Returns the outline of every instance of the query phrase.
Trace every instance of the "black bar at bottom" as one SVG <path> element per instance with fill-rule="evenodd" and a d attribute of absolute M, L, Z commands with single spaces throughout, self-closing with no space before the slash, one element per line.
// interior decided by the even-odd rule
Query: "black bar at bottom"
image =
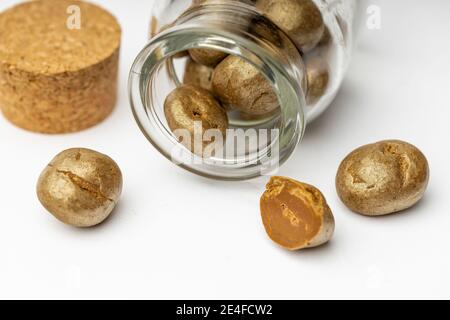
<path fill-rule="evenodd" d="M 35 317 L 40 316 L 60 318 L 65 314 L 71 318 L 88 316 L 91 318 L 98 315 L 103 318 L 108 315 L 112 315 L 116 319 L 265 319 L 305 319 L 310 316 L 314 319 L 330 316 L 335 317 L 342 316 L 346 318 L 387 317 L 398 316 L 402 318 L 409 314 L 418 317 L 422 315 L 428 319 L 432 313 L 447 313 L 447 302 L 426 301 L 258 301 L 253 301 L 55 301 L 4 301 L 0 303 L 0 307 L 3 312 L 9 311 L 15 316 L 32 313 Z"/>

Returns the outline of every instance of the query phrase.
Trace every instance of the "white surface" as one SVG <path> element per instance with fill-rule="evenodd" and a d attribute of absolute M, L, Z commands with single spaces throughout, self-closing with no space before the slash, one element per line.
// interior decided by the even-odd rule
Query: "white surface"
<path fill-rule="evenodd" d="M 382 29 L 378 31 L 363 30 L 361 42 L 346 80 L 333 106 L 316 122 L 308 128 L 306 137 L 291 161 L 279 173 L 317 185 L 327 197 L 337 220 L 336 235 L 331 243 L 319 249 L 294 253 L 283 251 L 267 238 L 259 216 L 259 199 L 267 179 L 238 183 L 228 183 L 206 180 L 182 171 L 167 161 L 152 148 L 138 129 L 131 115 L 126 92 L 127 74 L 133 59 L 145 42 L 151 1 L 97 0 L 118 17 L 123 27 L 120 100 L 114 114 L 98 127 L 77 134 L 50 136 L 29 133 L 16 128 L 0 116 L 0 298 L 267 298 L 450 298 L 448 287 L 450 279 L 449 232 L 450 225 L 449 180 L 450 48 L 448 39 L 450 2 L 443 0 L 423 1 L 419 0 L 371 1 L 382 8 Z M 334 188 L 334 175 L 342 158 L 356 146 L 388 138 L 403 139 L 417 145 L 429 158 L 432 174 L 430 186 L 425 198 L 417 207 L 398 215 L 373 219 L 351 213 L 339 201 Z M 74 229 L 61 224 L 42 208 L 35 195 L 35 183 L 40 172 L 54 155 L 64 149 L 78 146 L 92 148 L 108 154 L 116 160 L 123 170 L 125 181 L 123 197 L 114 215 L 102 226 L 89 230 Z M 0 0 L 0 10 L 18 1 Z"/>

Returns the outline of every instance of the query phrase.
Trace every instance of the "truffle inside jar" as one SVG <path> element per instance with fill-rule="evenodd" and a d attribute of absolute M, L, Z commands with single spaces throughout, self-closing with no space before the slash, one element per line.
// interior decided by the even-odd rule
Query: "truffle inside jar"
<path fill-rule="evenodd" d="M 164 113 L 170 129 L 177 137 L 180 142 L 188 149 L 199 156 L 203 157 L 220 143 L 222 146 L 228 126 L 228 118 L 226 112 L 210 92 L 198 86 L 192 85 L 181 85 L 172 91 L 166 98 L 164 104 Z"/>
<path fill-rule="evenodd" d="M 241 112 L 248 115 L 262 115 L 267 114 L 275 110 L 279 107 L 278 99 L 270 83 L 258 69 L 248 62 L 243 59 L 236 56 L 227 56 L 215 69 L 212 76 L 212 89 L 215 96 L 227 107 Z"/>

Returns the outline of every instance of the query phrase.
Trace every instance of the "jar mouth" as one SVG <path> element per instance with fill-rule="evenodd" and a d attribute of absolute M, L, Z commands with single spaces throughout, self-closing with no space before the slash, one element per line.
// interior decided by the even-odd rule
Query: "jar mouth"
<path fill-rule="evenodd" d="M 184 169 L 205 177 L 224 180 L 243 180 L 272 174 L 290 157 L 303 136 L 305 128 L 304 108 L 306 104 L 301 81 L 303 75 L 301 69 L 292 67 L 289 62 L 281 59 L 276 49 L 271 44 L 245 34 L 225 30 L 218 25 L 201 26 L 187 24 L 172 27 L 156 37 L 140 52 L 131 69 L 129 80 L 129 96 L 133 114 L 142 132 L 157 150 L 167 158 Z M 245 154 L 223 157 L 202 158 L 183 147 L 169 129 L 165 121 L 163 108 L 154 101 L 162 100 L 159 80 L 163 73 L 169 74 L 174 55 L 197 48 L 218 50 L 241 58 L 250 63 L 264 75 L 271 85 L 281 105 L 279 116 L 271 118 L 273 129 L 266 133 L 267 144 Z M 172 86 L 176 87 L 180 84 L 172 79 Z M 253 128 L 267 130 L 267 128 Z"/>

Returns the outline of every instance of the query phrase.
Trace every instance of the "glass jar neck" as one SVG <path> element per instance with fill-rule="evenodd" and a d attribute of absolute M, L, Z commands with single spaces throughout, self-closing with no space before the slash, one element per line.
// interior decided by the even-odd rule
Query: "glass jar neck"
<path fill-rule="evenodd" d="M 270 173 L 289 158 L 303 135 L 305 127 L 305 69 L 300 53 L 287 36 L 270 21 L 261 15 L 252 7 L 239 2 L 227 2 L 192 7 L 183 14 L 167 29 L 149 42 L 138 56 L 132 68 L 130 76 L 130 99 L 135 117 L 140 127 L 149 140 L 161 153 L 174 162 L 188 170 L 204 176 L 229 180 L 238 180 L 251 178 Z M 265 148 L 247 156 L 223 160 L 220 164 L 204 159 L 187 163 L 182 160 L 190 155 L 184 154 L 175 160 L 171 151 L 177 143 L 157 116 L 151 97 L 157 94 L 154 89 L 154 83 L 160 70 L 165 65 L 170 72 L 173 65 L 172 58 L 177 54 L 194 48 L 215 49 L 242 58 L 258 69 L 268 80 L 277 96 L 280 104 L 280 115 L 274 120 L 279 131 L 277 138 Z M 268 155 L 279 154 L 276 163 L 267 164 L 267 159 L 274 160 Z M 175 85 L 180 84 L 177 79 Z"/>

